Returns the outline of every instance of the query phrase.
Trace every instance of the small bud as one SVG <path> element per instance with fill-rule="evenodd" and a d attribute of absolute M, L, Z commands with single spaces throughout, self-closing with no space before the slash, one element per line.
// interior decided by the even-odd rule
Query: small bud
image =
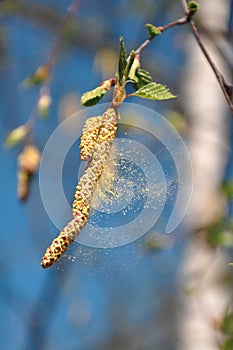
<path fill-rule="evenodd" d="M 47 117 L 52 101 L 49 91 L 50 90 L 46 88 L 46 90 L 41 91 L 41 94 L 37 104 L 37 110 L 39 115 L 43 118 Z"/>
<path fill-rule="evenodd" d="M 49 78 L 50 78 L 50 74 L 48 65 L 42 65 L 30 76 L 25 80 L 26 85 L 31 86 L 39 85 L 39 84 L 48 82 Z"/>
<path fill-rule="evenodd" d="M 113 86 L 115 85 L 115 79 L 113 78 L 109 79 L 108 79 L 99 84 L 99 86 L 100 86 L 106 90 L 107 91 Z"/>
<path fill-rule="evenodd" d="M 25 146 L 22 152 L 18 157 L 18 161 L 19 167 L 23 168 L 26 171 L 31 174 L 35 173 L 36 169 L 37 170 L 40 160 L 40 152 L 36 147 L 32 145 L 27 145 L 29 146 Z"/>
<path fill-rule="evenodd" d="M 135 59 L 136 53 L 133 49 L 130 53 L 130 54 L 127 60 L 127 64 L 125 69 L 124 72 L 123 77 L 124 75 L 125 81 L 128 78 L 130 70 L 133 64 Z"/>
<path fill-rule="evenodd" d="M 119 107 L 124 100 L 126 96 L 126 92 L 124 88 L 125 87 L 119 86 L 115 88 L 113 103 L 114 107 Z"/>
<path fill-rule="evenodd" d="M 188 1 L 187 5 L 188 7 L 189 13 L 189 17 L 193 16 L 196 12 L 198 9 L 200 5 L 199 6 L 198 2 L 194 1 Z"/>
<path fill-rule="evenodd" d="M 17 145 L 25 139 L 25 138 L 28 134 L 30 130 L 29 126 L 25 124 L 24 124 L 10 131 L 6 137 L 5 142 L 5 146 L 9 147 L 13 147 Z"/>
<path fill-rule="evenodd" d="M 17 193 L 17 197 L 22 201 L 26 200 L 29 194 L 29 185 L 30 177 L 26 171 L 21 170 L 19 171 L 18 172 L 18 176 Z"/>
<path fill-rule="evenodd" d="M 34 146 L 30 145 L 29 146 L 25 146 L 22 152 L 18 157 L 18 180 L 17 193 L 18 197 L 20 200 L 24 200 L 28 197 L 29 191 L 29 184 L 32 177 L 36 171 L 38 167 L 40 159 L 40 153 L 38 149 Z"/>
<path fill-rule="evenodd" d="M 146 26 L 148 30 L 148 34 L 150 38 L 151 39 L 152 39 L 156 36 L 157 36 L 162 33 L 163 29 L 164 28 L 160 26 L 158 27 L 157 27 L 151 24 L 146 24 Z"/>

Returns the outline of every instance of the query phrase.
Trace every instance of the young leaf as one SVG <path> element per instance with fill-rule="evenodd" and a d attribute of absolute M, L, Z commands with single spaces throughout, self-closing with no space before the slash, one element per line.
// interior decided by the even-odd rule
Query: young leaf
<path fill-rule="evenodd" d="M 151 39 L 152 39 L 156 36 L 157 36 L 162 33 L 163 28 L 161 26 L 157 27 L 153 25 L 148 23 L 147 25 L 146 23 L 146 26 L 148 30 L 148 34 L 150 38 Z"/>
<path fill-rule="evenodd" d="M 129 79 L 134 81 L 137 82 L 138 82 L 138 79 L 136 75 L 138 70 L 140 67 L 140 63 L 139 59 L 135 56 L 133 63 L 129 71 L 128 76 Z"/>
<path fill-rule="evenodd" d="M 111 87 L 115 85 L 115 78 L 111 78 L 104 81 L 96 88 L 83 94 L 81 97 L 81 104 L 85 106 L 92 106 L 98 103 L 100 100 Z"/>
<path fill-rule="evenodd" d="M 149 72 L 143 69 L 137 69 L 135 73 L 134 82 L 135 80 L 134 87 L 137 90 L 151 82 L 152 82 L 152 78 Z"/>
<path fill-rule="evenodd" d="M 124 41 L 123 37 L 120 37 L 120 45 L 119 62 L 119 80 L 121 81 L 123 77 L 124 73 L 127 63 L 127 56 L 124 45 Z"/>
<path fill-rule="evenodd" d="M 133 96 L 140 96 L 138 97 L 154 100 L 164 100 L 172 98 L 173 98 L 177 97 L 171 93 L 169 89 L 165 86 L 161 84 L 158 84 L 154 82 L 153 82 L 146 85 L 145 85 L 135 92 L 136 93 L 130 94 Z"/>
<path fill-rule="evenodd" d="M 127 60 L 127 64 L 123 73 L 123 76 L 126 78 L 130 77 L 129 76 L 130 71 L 134 62 L 136 53 L 133 49 L 130 53 L 130 55 L 128 59 Z"/>
<path fill-rule="evenodd" d="M 83 94 L 81 97 L 81 105 L 87 106 L 88 107 L 96 105 L 101 99 L 105 94 L 108 91 L 102 86 L 100 86 L 96 88 Z"/>
<path fill-rule="evenodd" d="M 5 146 L 9 147 L 13 147 L 17 145 L 24 140 L 24 138 L 28 135 L 29 131 L 29 127 L 25 124 L 24 124 L 10 131 L 6 137 L 5 142 Z"/>

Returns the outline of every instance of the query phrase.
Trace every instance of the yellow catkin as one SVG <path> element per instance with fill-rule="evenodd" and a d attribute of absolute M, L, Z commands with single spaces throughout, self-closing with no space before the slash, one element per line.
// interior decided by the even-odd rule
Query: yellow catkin
<path fill-rule="evenodd" d="M 89 160 L 91 157 L 93 153 L 96 146 L 96 142 L 98 137 L 99 132 L 102 121 L 102 117 L 100 116 L 96 116 L 98 117 L 92 117 L 87 119 L 85 123 L 83 128 L 82 133 L 80 144 L 80 159 L 83 160 Z"/>
<path fill-rule="evenodd" d="M 92 154 L 92 157 L 87 167 L 76 188 L 73 205 L 73 213 L 74 219 L 70 221 L 66 227 L 61 231 L 58 237 L 54 239 L 52 243 L 46 251 L 42 259 L 41 264 L 43 268 L 47 268 L 54 264 L 64 253 L 68 247 L 77 237 L 87 222 L 88 218 L 89 209 L 94 190 L 95 190 L 97 181 L 101 174 L 112 143 L 116 135 L 118 114 L 114 108 L 109 108 L 102 116 L 102 122 L 100 127 L 96 145 Z"/>
<path fill-rule="evenodd" d="M 17 175 L 18 179 L 17 190 L 17 194 L 19 199 L 24 200 L 28 197 L 29 191 L 29 184 L 30 180 L 37 169 L 40 161 L 40 153 L 38 149 L 34 146 L 32 145 L 27 145 L 29 146 L 25 146 L 23 150 L 18 157 L 18 173 Z"/>
<path fill-rule="evenodd" d="M 80 232 L 87 222 L 88 216 L 86 216 L 79 211 L 76 215 L 73 220 L 70 221 L 67 225 L 60 233 L 57 238 L 54 239 L 51 244 L 47 249 L 42 259 L 41 264 L 42 268 L 47 268 L 53 265 L 65 252 L 69 246 L 75 239 L 76 238 L 78 233 Z"/>

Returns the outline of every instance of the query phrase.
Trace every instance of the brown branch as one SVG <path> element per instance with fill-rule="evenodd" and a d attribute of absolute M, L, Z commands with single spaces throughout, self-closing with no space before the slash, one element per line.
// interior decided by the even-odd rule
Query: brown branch
<path fill-rule="evenodd" d="M 56 36 L 49 53 L 45 62 L 41 67 L 46 67 L 46 72 L 47 78 L 49 78 L 56 63 L 60 49 L 63 36 L 64 29 L 68 21 L 74 16 L 78 9 L 80 4 L 81 0 L 72 0 L 72 1 L 65 14 L 63 17 Z M 48 86 L 48 82 L 47 81 L 42 83 L 40 91 L 39 96 L 37 96 L 36 102 L 35 102 L 31 112 L 27 123 L 29 126 L 31 131 L 30 136 L 32 139 L 32 134 L 38 113 L 38 109 L 37 107 L 43 90 L 46 90 L 48 95 L 50 95 L 50 92 Z"/>
<path fill-rule="evenodd" d="M 224 77 L 215 64 L 210 55 L 200 36 L 196 26 L 192 19 L 194 12 L 188 9 L 186 0 L 180 0 L 185 14 L 185 16 L 181 18 L 167 24 L 163 26 L 157 27 L 161 29 L 161 33 L 168 29 L 178 25 L 182 25 L 188 23 L 189 23 L 193 34 L 197 42 L 213 71 L 215 75 L 223 93 L 226 100 L 232 112 L 233 112 L 233 105 L 231 101 L 232 91 L 233 90 L 232 85 L 230 85 L 226 82 Z M 140 55 L 142 51 L 146 48 L 155 37 L 155 36 L 146 40 L 140 45 L 136 51 L 136 57 L 140 60 Z"/>
<path fill-rule="evenodd" d="M 177 25 L 182 25 L 188 22 L 188 20 L 187 16 L 180 18 L 167 24 L 163 26 L 159 26 L 158 28 L 160 29 L 161 33 L 168 29 L 169 29 Z M 137 58 L 141 53 L 149 44 L 156 36 L 155 36 L 146 40 L 140 45 L 136 51 Z"/>
<path fill-rule="evenodd" d="M 48 67 L 50 72 L 54 65 L 55 65 L 59 50 L 60 50 L 61 40 L 62 42 L 63 32 L 65 27 L 68 21 L 74 16 L 77 11 L 80 4 L 80 0 L 73 0 L 67 10 L 63 18 L 60 26 L 59 27 L 57 35 L 49 53 L 46 64 Z"/>
<path fill-rule="evenodd" d="M 182 6 L 188 22 L 191 28 L 193 34 L 199 46 L 207 60 L 213 71 L 220 86 L 226 100 L 232 112 L 233 112 L 233 105 L 230 98 L 232 89 L 231 88 L 226 82 L 223 75 L 222 74 L 219 70 L 214 62 L 211 57 L 200 36 L 196 26 L 194 22 L 190 19 L 189 12 L 186 0 L 181 0 Z"/>

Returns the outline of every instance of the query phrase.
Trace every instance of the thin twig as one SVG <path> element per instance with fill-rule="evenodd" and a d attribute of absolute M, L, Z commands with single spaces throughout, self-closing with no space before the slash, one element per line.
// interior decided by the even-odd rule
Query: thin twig
<path fill-rule="evenodd" d="M 168 29 L 169 29 L 177 25 L 182 25 L 186 23 L 187 23 L 188 20 L 186 16 L 181 18 L 180 18 L 167 24 L 163 26 L 159 26 L 161 33 Z M 155 37 L 155 36 L 149 39 L 145 40 L 138 48 L 136 51 L 136 55 L 140 55 L 141 53 L 149 44 Z"/>
<path fill-rule="evenodd" d="M 77 11 L 80 4 L 80 0 L 73 0 L 69 7 L 68 8 L 62 20 L 61 24 L 57 33 L 57 35 L 49 53 L 48 56 L 46 63 L 50 72 L 52 69 L 56 62 L 56 61 L 60 47 L 61 42 L 62 38 L 62 34 L 65 26 L 70 19 L 74 16 Z"/>
<path fill-rule="evenodd" d="M 216 65 L 212 59 L 199 34 L 199 33 L 195 24 L 192 20 L 193 13 L 189 11 L 186 0 L 181 0 L 181 2 L 185 15 L 186 16 L 160 27 L 161 33 L 168 29 L 169 29 L 177 25 L 181 25 L 189 23 L 194 36 L 198 44 L 206 58 L 214 73 L 220 86 L 226 100 L 232 112 L 233 110 L 233 105 L 230 98 L 232 91 L 232 86 L 226 82 L 224 77 L 218 69 Z M 151 38 L 146 40 L 140 45 L 136 51 L 137 58 L 139 58 L 141 53 L 150 43 L 155 37 L 151 37 Z"/>
<path fill-rule="evenodd" d="M 56 63 L 61 44 L 63 31 L 65 26 L 70 19 L 74 16 L 78 9 L 81 1 L 79 0 L 73 0 L 67 10 L 62 20 L 60 25 L 56 36 L 44 65 L 47 66 L 48 70 L 48 74 L 50 75 Z M 32 139 L 32 131 L 33 131 L 37 116 L 38 113 L 37 106 L 40 96 L 37 96 L 36 102 L 35 102 L 31 112 L 29 116 L 28 121 L 27 123 L 30 128 L 31 131 L 30 136 L 30 142 Z M 47 82 L 43 84 L 42 85 L 40 91 L 46 87 L 47 87 Z"/>
<path fill-rule="evenodd" d="M 227 85 L 223 76 L 219 70 L 210 56 L 204 44 L 203 43 L 201 38 L 195 25 L 193 21 L 190 21 L 189 23 L 191 27 L 192 31 L 197 42 L 203 53 L 211 67 L 217 79 L 222 90 L 226 100 L 229 106 L 233 113 L 233 105 L 226 89 L 226 85 Z"/>
<path fill-rule="evenodd" d="M 221 73 L 212 59 L 200 36 L 196 26 L 194 22 L 192 20 L 187 20 L 190 26 L 193 34 L 198 44 L 207 60 L 213 71 L 218 81 L 226 100 L 232 112 L 233 112 L 233 105 L 230 98 L 229 93 L 229 86 L 226 82 L 223 75 Z M 187 18 L 188 19 L 189 15 L 189 12 L 186 0 L 181 0 L 182 6 L 185 14 Z"/>

